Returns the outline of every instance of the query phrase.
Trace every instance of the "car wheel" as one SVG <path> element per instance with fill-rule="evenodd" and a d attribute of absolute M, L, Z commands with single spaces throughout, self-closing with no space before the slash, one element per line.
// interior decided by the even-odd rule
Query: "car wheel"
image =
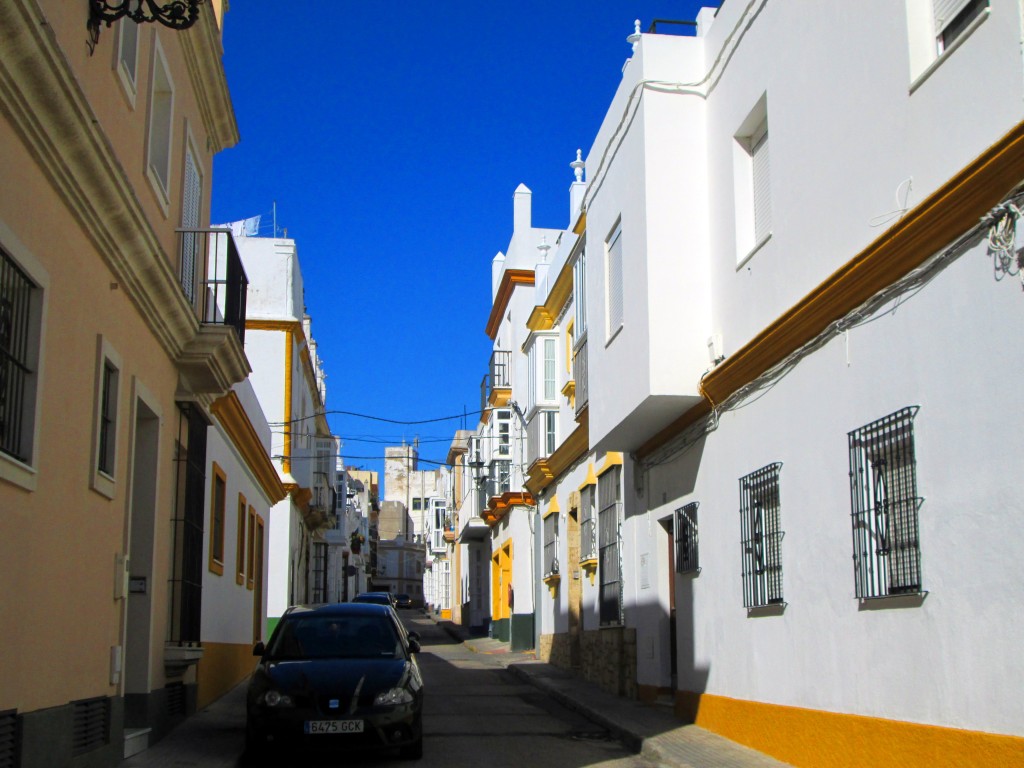
<path fill-rule="evenodd" d="M 400 748 L 400 757 L 405 760 L 418 760 L 422 758 L 423 754 L 423 738 L 422 735 L 413 743 Z"/>

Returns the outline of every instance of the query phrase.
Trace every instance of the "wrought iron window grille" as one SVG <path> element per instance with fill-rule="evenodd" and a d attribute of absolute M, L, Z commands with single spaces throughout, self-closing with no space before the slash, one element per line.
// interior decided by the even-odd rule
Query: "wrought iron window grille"
<path fill-rule="evenodd" d="M 749 611 L 770 606 L 784 606 L 781 544 L 784 534 L 780 527 L 781 508 L 779 486 L 779 479 L 782 463 L 773 463 L 739 479 L 742 556 L 742 577 L 744 605 Z"/>
<path fill-rule="evenodd" d="M 675 511 L 675 568 L 677 573 L 699 575 L 700 571 L 699 560 L 699 544 L 697 514 L 699 502 L 691 502 Z"/>
<path fill-rule="evenodd" d="M 20 461 L 28 461 L 30 452 L 27 437 L 26 403 L 30 401 L 34 371 L 30 368 L 30 329 L 35 286 L 29 278 L 5 252 L 0 251 L 0 451 Z"/>
<path fill-rule="evenodd" d="M 848 433 L 852 539 L 856 598 L 860 600 L 922 594 L 919 524 L 919 512 L 923 502 L 917 491 L 913 421 L 920 407 L 910 406 Z"/>

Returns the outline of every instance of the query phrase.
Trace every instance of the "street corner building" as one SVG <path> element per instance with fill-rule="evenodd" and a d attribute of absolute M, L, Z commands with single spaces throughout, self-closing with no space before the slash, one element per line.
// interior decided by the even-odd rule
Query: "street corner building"
<path fill-rule="evenodd" d="M 455 518 L 450 544 L 452 620 L 499 637 L 622 695 L 671 705 L 678 717 L 799 766 L 1021 764 L 1024 759 L 1024 666 L 1020 661 L 1021 514 L 1013 463 L 1023 445 L 1018 393 L 1024 350 L 1016 331 L 1024 320 L 1024 82 L 1021 5 L 1011 0 L 952 0 L 803 4 L 729 1 L 701 12 L 683 35 L 665 21 L 634 29 L 620 83 L 591 146 L 570 163 L 568 227 L 535 228 L 526 185 L 514 190 L 512 242 L 492 260 L 492 311 L 485 327 L 494 347 L 482 388 L 480 423 L 452 440 Z"/>
<path fill-rule="evenodd" d="M 0 668 L 0 766 L 109 766 L 158 739 L 198 705 L 221 694 L 251 670 L 251 642 L 266 631 L 265 532 L 270 508 L 286 493 L 269 457 L 270 430 L 248 380 L 251 366 L 244 349 L 247 278 L 230 231 L 210 229 L 209 216 L 213 155 L 237 142 L 238 132 L 221 62 L 222 3 L 217 0 L 190 8 L 187 18 L 142 21 L 106 18 L 101 3 L 13 0 L 0 7 L 0 154 L 5 173 L 0 208 L 0 556 L 4 573 L 0 619 L 9 630 Z"/>

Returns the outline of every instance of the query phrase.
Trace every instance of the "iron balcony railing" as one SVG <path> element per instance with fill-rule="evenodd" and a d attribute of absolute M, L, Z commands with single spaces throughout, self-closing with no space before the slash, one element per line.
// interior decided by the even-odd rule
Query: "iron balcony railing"
<path fill-rule="evenodd" d="M 201 323 L 207 325 L 227 325 L 234 328 L 240 343 L 244 344 L 245 317 L 248 280 L 230 229 L 178 229 L 179 280 L 183 291 Z"/>
<path fill-rule="evenodd" d="M 489 363 L 488 373 L 483 378 L 481 384 L 481 410 L 486 410 L 489 405 L 490 394 L 497 388 L 511 388 L 511 351 L 496 350 L 492 353 Z"/>
<path fill-rule="evenodd" d="M 597 559 L 598 555 L 598 549 L 596 519 L 592 517 L 588 517 L 583 520 L 581 524 L 580 561 Z"/>

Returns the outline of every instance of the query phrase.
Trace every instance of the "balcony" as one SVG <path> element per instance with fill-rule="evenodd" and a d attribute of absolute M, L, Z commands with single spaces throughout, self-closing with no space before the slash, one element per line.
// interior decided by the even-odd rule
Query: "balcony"
<path fill-rule="evenodd" d="M 481 411 L 486 410 L 490 407 L 502 407 L 508 405 L 511 399 L 511 351 L 494 350 L 490 359 L 488 373 L 483 379 L 481 385 Z"/>
<path fill-rule="evenodd" d="M 199 331 L 179 354 L 177 364 L 193 393 L 220 395 L 226 393 L 232 385 L 246 378 L 250 370 L 244 351 L 245 316 L 248 280 L 230 231 L 219 229 L 177 230 L 178 282 L 199 323 Z"/>

